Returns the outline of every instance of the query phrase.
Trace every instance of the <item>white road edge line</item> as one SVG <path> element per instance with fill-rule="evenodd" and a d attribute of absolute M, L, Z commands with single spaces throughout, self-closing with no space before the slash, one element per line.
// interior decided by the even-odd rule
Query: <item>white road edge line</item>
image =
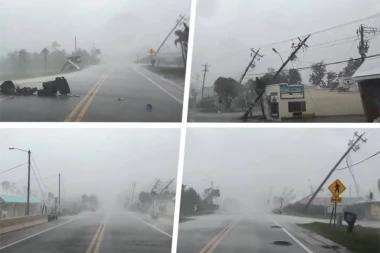
<path fill-rule="evenodd" d="M 140 72 L 134 68 L 132 68 L 133 70 L 139 74 L 144 77 L 152 83 L 157 87 L 160 89 L 175 100 L 181 104 L 183 104 L 183 101 L 182 101 L 173 95 L 163 88 L 158 84 L 148 77 Z"/>
<path fill-rule="evenodd" d="M 26 237 L 22 239 L 7 245 L 0 248 L 0 250 L 2 250 L 6 248 L 16 244 L 25 240 L 29 239 L 38 235 L 44 233 L 60 226 L 64 225 L 73 221 L 77 220 L 78 219 L 74 219 L 69 221 L 68 221 L 55 226 L 50 228 L 37 233 L 30 236 Z"/>
<path fill-rule="evenodd" d="M 169 237 L 172 238 L 172 236 L 164 231 L 149 223 L 141 219 L 134 216 L 131 216 L 138 220 L 154 229 L 162 233 L 163 234 L 164 234 Z"/>
<path fill-rule="evenodd" d="M 13 97 L 15 96 L 10 96 L 6 97 L 2 99 L 0 99 L 0 102 L 8 99 Z"/>
<path fill-rule="evenodd" d="M 292 239 L 308 253 L 315 253 L 312 251 L 308 248 L 296 238 L 281 225 L 277 222 L 269 215 L 267 215 L 268 218 L 278 226 L 280 226 L 283 231 Z"/>

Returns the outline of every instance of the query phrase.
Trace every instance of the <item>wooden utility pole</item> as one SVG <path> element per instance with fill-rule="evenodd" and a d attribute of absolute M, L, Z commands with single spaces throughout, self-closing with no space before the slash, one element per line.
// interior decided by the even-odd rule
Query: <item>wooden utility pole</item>
<path fill-rule="evenodd" d="M 58 196 L 59 194 L 58 199 L 58 214 L 60 214 L 60 201 L 61 199 L 60 194 L 61 190 L 60 192 L 61 188 L 60 184 L 61 178 L 61 174 L 59 174 L 58 183 L 58 187 L 59 185 L 58 189 L 59 187 L 58 191 L 59 189 L 58 193 L 59 191 Z"/>
<path fill-rule="evenodd" d="M 202 86 L 202 90 L 201 99 L 203 99 L 204 92 L 205 82 L 206 74 L 209 70 L 207 69 L 211 66 L 207 64 L 207 63 L 201 66 L 205 67 L 204 68 L 203 72 L 204 72 L 203 82 Z"/>
<path fill-rule="evenodd" d="M 358 47 L 359 53 L 361 56 L 361 61 L 364 62 L 366 57 L 366 53 L 368 52 L 369 46 L 368 40 L 369 39 L 365 40 L 365 35 L 376 34 L 378 31 L 378 29 L 373 27 L 363 26 L 365 25 L 360 25 L 359 30 L 358 28 L 357 33 L 360 37 L 360 42 Z"/>
<path fill-rule="evenodd" d="M 176 24 L 166 37 L 164 40 L 158 48 L 155 53 L 155 55 L 156 57 L 162 47 L 165 43 L 169 37 L 181 22 L 185 17 L 186 16 L 180 15 L 180 19 L 178 20 Z"/>
<path fill-rule="evenodd" d="M 355 135 L 357 138 L 350 146 L 347 150 L 339 160 L 326 177 L 321 184 L 314 193 L 309 200 L 304 209 L 304 213 L 305 213 L 310 204 L 319 192 L 323 186 L 330 177 L 341 162 L 349 153 L 361 139 L 364 142 L 366 142 L 366 140 L 362 138 L 365 133 L 361 134 L 360 136 L 355 133 Z"/>
<path fill-rule="evenodd" d="M 250 61 L 244 73 L 240 79 L 239 84 L 241 84 L 244 78 L 250 67 L 251 67 L 255 60 L 257 56 L 262 57 L 264 56 L 258 54 L 260 50 L 260 48 L 256 53 L 253 49 L 253 48 L 251 49 L 252 53 L 254 53 L 252 60 Z"/>
<path fill-rule="evenodd" d="M 280 68 L 273 77 L 272 80 L 275 80 L 279 74 L 288 63 L 295 57 L 297 53 L 304 45 L 311 35 L 308 35 L 304 40 L 300 42 L 296 48 L 291 54 L 288 58 L 282 65 Z M 248 120 L 248 117 L 256 103 L 260 100 L 261 100 L 262 96 L 265 92 L 265 88 L 257 97 L 254 102 L 250 107 L 247 112 L 243 115 L 241 119 L 245 122 Z"/>
<path fill-rule="evenodd" d="M 132 205 L 134 201 L 134 196 L 136 184 L 136 181 L 133 181 L 132 184 Z"/>

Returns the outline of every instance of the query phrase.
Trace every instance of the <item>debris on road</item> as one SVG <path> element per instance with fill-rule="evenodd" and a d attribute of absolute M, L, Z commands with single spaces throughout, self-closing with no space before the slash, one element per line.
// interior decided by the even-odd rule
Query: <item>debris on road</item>
<path fill-rule="evenodd" d="M 147 112 L 148 111 L 152 111 L 152 105 L 151 104 L 147 104 L 146 107 Z"/>
<path fill-rule="evenodd" d="M 43 82 L 42 84 L 43 88 L 41 89 L 34 88 L 28 87 L 24 87 L 20 88 L 19 86 L 16 87 L 12 81 L 7 81 L 3 82 L 0 86 L 0 91 L 6 95 L 25 96 L 32 95 L 37 92 L 37 96 L 56 96 L 58 92 L 62 95 L 73 96 L 71 93 L 70 88 L 67 81 L 64 77 L 57 77 L 52 81 Z M 73 97 L 79 97 L 78 95 Z"/>
<path fill-rule="evenodd" d="M 120 101 L 124 101 L 126 99 L 124 98 L 119 98 L 116 100 Z"/>

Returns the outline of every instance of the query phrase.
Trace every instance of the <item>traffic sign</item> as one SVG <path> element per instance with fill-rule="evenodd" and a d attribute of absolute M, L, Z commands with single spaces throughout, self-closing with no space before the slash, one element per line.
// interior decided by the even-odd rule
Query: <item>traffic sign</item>
<path fill-rule="evenodd" d="M 331 203 L 342 203 L 342 198 L 334 195 L 335 196 L 331 197 Z"/>
<path fill-rule="evenodd" d="M 338 179 L 334 181 L 328 188 L 332 193 L 334 196 L 339 197 L 339 195 L 343 193 L 346 189 L 346 188 L 343 184 L 339 179 Z"/>
<path fill-rule="evenodd" d="M 49 50 L 45 48 L 41 51 L 41 54 L 45 55 L 49 54 Z"/>
<path fill-rule="evenodd" d="M 147 52 L 152 56 L 153 56 L 155 52 L 152 48 Z"/>

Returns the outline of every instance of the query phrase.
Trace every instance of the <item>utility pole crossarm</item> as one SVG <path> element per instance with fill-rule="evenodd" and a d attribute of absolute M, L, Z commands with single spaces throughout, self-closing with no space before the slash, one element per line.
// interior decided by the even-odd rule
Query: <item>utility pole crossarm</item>
<path fill-rule="evenodd" d="M 239 84 L 241 84 L 244 78 L 250 67 L 251 67 L 257 56 L 262 57 L 264 56 L 259 55 L 260 48 L 256 53 L 253 49 L 252 47 L 251 51 L 255 54 L 254 55 L 252 59 L 245 70 L 245 71 L 240 79 Z"/>

